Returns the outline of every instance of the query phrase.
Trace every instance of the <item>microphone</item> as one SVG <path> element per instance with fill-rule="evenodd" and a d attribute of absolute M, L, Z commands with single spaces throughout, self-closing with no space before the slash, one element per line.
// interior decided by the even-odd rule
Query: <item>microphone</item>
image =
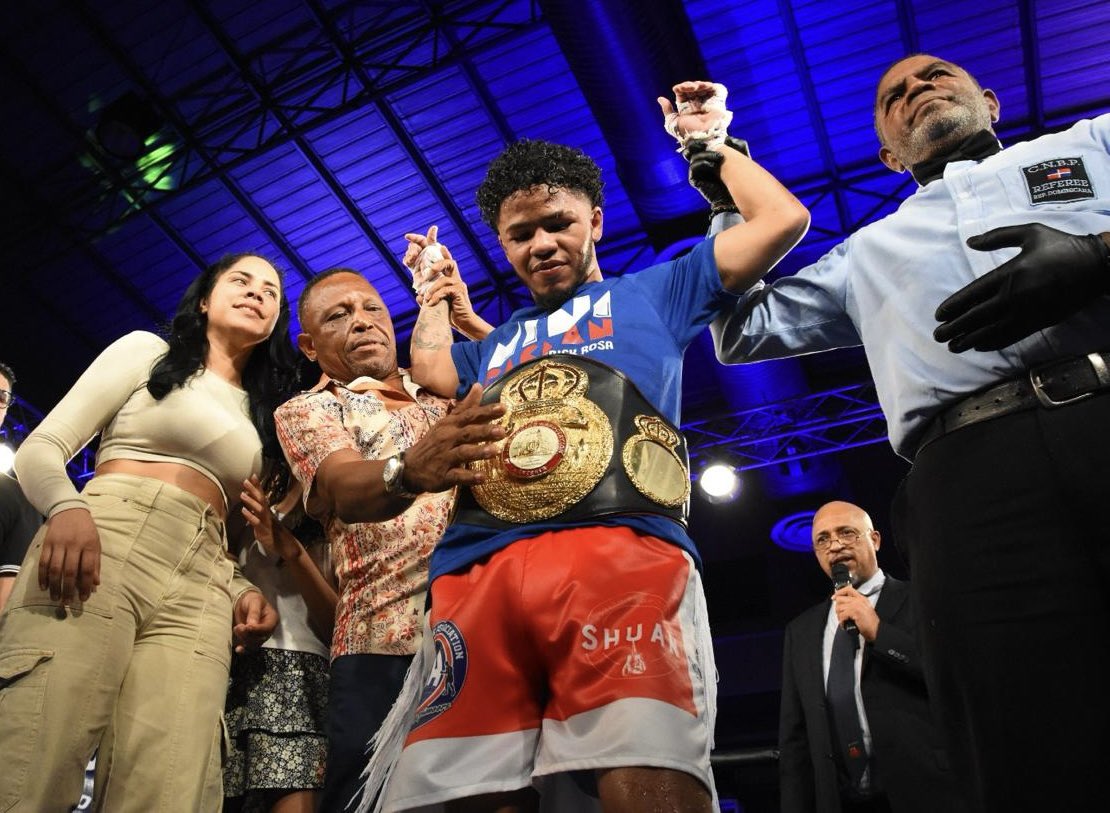
<path fill-rule="evenodd" d="M 851 579 L 848 565 L 842 562 L 839 562 L 832 565 L 831 570 L 831 574 L 833 582 L 834 590 L 838 590 L 844 587 L 851 585 Z M 849 618 L 843 624 L 843 629 L 848 633 L 854 635 L 858 634 L 858 627 L 856 623 L 853 619 Z"/>

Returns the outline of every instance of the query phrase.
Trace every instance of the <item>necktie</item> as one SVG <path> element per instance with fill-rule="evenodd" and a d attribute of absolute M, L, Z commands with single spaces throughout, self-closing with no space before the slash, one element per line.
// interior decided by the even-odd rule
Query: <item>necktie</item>
<path fill-rule="evenodd" d="M 856 677 L 855 666 L 855 655 L 858 644 L 858 635 L 849 634 L 838 626 L 833 641 L 827 685 L 827 698 L 834 729 L 834 739 L 840 763 L 845 767 L 852 787 L 858 790 L 868 761 L 855 696 Z"/>
<path fill-rule="evenodd" d="M 911 173 L 916 181 L 922 185 L 941 177 L 947 163 L 960 160 L 974 160 L 979 161 L 1001 151 L 1001 147 L 996 136 L 988 130 L 981 130 L 964 140 L 950 152 L 915 164 L 911 169 Z"/>

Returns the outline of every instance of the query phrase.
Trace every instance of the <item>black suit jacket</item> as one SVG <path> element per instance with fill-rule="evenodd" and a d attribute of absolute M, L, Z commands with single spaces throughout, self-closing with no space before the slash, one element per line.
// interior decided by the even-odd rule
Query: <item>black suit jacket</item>
<path fill-rule="evenodd" d="M 965 810 L 958 797 L 939 735 L 932 724 L 914 630 L 916 618 L 907 583 L 888 576 L 875 607 L 881 622 L 875 642 L 864 643 L 861 690 L 872 739 L 872 749 L 880 780 L 895 813 L 935 813 Z M 822 643 L 830 604 L 827 600 L 805 611 L 787 625 L 784 646 L 783 683 L 779 729 L 781 810 L 785 813 L 838 813 L 842 810 L 823 680 Z"/>

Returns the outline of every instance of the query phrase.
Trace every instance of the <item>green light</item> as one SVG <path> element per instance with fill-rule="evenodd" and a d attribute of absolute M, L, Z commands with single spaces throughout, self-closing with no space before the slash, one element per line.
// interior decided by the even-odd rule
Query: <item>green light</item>
<path fill-rule="evenodd" d="M 158 139 L 156 134 L 145 141 L 148 151 L 135 162 L 135 166 L 141 178 L 150 188 L 162 191 L 167 191 L 176 188 L 176 180 L 173 174 L 173 168 L 175 152 L 174 145 L 167 143 L 154 146 Z"/>

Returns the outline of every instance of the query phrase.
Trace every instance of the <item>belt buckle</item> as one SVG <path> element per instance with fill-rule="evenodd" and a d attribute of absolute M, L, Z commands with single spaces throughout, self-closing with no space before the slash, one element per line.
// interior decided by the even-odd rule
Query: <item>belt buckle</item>
<path fill-rule="evenodd" d="M 1040 368 L 1031 368 L 1029 372 L 1029 378 L 1035 397 L 1042 406 L 1050 409 L 1075 403 L 1090 397 L 1098 390 L 1110 387 L 1110 370 L 1101 353 L 1093 352 L 1084 356 L 1097 376 L 1098 387 L 1089 391 L 1080 393 L 1071 397 L 1058 400 L 1054 399 L 1044 391 L 1039 369 L 1043 369 L 1044 365 Z"/>

